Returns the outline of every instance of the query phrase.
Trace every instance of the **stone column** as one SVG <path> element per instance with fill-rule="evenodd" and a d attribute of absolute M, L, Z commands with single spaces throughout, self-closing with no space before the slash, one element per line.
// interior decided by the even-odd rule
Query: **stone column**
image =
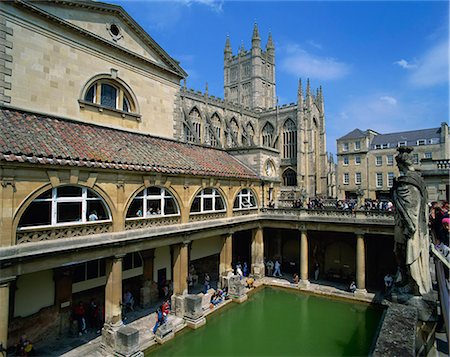
<path fill-rule="evenodd" d="M 186 241 L 173 247 L 174 256 L 173 279 L 173 293 L 176 295 L 186 295 L 187 291 L 188 263 L 188 257 L 189 241 Z"/>
<path fill-rule="evenodd" d="M 264 247 L 263 230 L 262 226 L 252 230 L 251 254 L 252 255 L 251 260 L 252 258 L 251 270 L 252 274 L 257 278 L 263 278 L 265 274 L 264 259 Z"/>
<path fill-rule="evenodd" d="M 143 261 L 143 284 L 140 290 L 140 300 L 141 306 L 146 307 L 150 306 L 154 302 L 158 300 L 158 289 L 157 285 L 154 281 L 154 255 L 155 249 L 150 249 L 141 252 L 141 256 Z"/>
<path fill-rule="evenodd" d="M 364 233 L 358 232 L 356 234 L 356 284 L 357 288 L 356 293 L 363 294 L 367 293 L 365 286 L 365 248 Z"/>
<path fill-rule="evenodd" d="M 220 252 L 219 273 L 219 277 L 225 276 L 230 272 L 232 271 L 232 234 L 229 234 L 222 239 L 224 239 L 221 251 Z"/>
<path fill-rule="evenodd" d="M 9 304 L 10 284 L 16 277 L 8 277 L 0 281 L 0 342 L 5 350 L 8 346 L 7 344 L 8 340 L 8 326 L 9 308 Z"/>
<path fill-rule="evenodd" d="M 111 258 L 106 259 L 106 276 L 107 278 L 105 290 L 105 324 L 115 327 L 121 326 L 122 324 L 121 308 L 122 296 L 122 263 L 124 255 L 118 255 Z"/>
<path fill-rule="evenodd" d="M 142 251 L 141 254 L 143 261 L 143 275 L 144 281 L 150 281 L 150 282 L 154 280 L 153 272 L 154 268 L 154 255 L 155 249 L 148 249 L 150 250 Z"/>
<path fill-rule="evenodd" d="M 299 287 L 301 287 L 305 288 L 309 286 L 308 273 L 308 243 L 307 230 L 305 229 L 301 229 L 300 234 L 301 232 L 300 261 L 300 282 Z"/>

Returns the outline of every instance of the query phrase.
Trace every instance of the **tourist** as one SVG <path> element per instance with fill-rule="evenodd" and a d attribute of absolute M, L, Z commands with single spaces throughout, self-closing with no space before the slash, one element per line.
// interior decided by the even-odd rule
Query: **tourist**
<path fill-rule="evenodd" d="M 246 281 L 246 287 L 250 289 L 254 287 L 254 279 L 252 278 L 247 278 Z"/>
<path fill-rule="evenodd" d="M 389 292 L 393 284 L 393 278 L 391 274 L 387 273 L 385 277 L 384 276 L 385 292 L 387 293 Z"/>
<path fill-rule="evenodd" d="M 442 228 L 438 237 L 441 242 L 447 246 L 449 246 L 449 242 L 450 222 L 450 218 L 446 217 L 442 219 Z"/>
<path fill-rule="evenodd" d="M 355 292 L 357 288 L 355 283 L 353 280 L 350 284 L 350 285 L 348 289 L 351 293 L 354 293 Z"/>
<path fill-rule="evenodd" d="M 143 215 L 143 213 L 141 209 L 138 209 L 136 213 L 137 218 L 138 217 L 142 217 Z"/>
<path fill-rule="evenodd" d="M 248 276 L 248 267 L 247 262 L 244 262 L 243 265 L 243 276 L 246 277 Z"/>
<path fill-rule="evenodd" d="M 91 299 L 91 301 L 89 305 L 88 314 L 88 319 L 90 327 L 95 329 L 97 333 L 99 333 L 101 328 L 101 313 L 99 307 L 96 303 L 94 299 Z"/>
<path fill-rule="evenodd" d="M 28 339 L 26 335 L 22 335 L 20 338 L 19 342 L 16 346 L 16 356 L 31 356 L 35 355 L 35 351 L 32 342 Z"/>
<path fill-rule="evenodd" d="M 89 216 L 88 219 L 90 221 L 97 221 L 98 219 L 97 213 L 94 209 Z"/>
<path fill-rule="evenodd" d="M 211 296 L 211 300 L 210 301 L 213 306 L 215 306 L 222 302 L 223 300 L 223 294 L 221 290 L 219 289 Z"/>
<path fill-rule="evenodd" d="M 210 277 L 208 273 L 205 273 L 204 280 L 204 294 L 206 294 L 210 288 Z"/>
<path fill-rule="evenodd" d="M 282 276 L 281 272 L 280 268 L 281 270 L 281 265 L 279 261 L 277 259 L 275 262 L 274 268 L 275 266 L 275 270 L 273 275 L 274 277 L 278 275 L 280 277 Z"/>
<path fill-rule="evenodd" d="M 126 290 L 123 297 L 123 305 L 126 311 L 126 309 L 128 309 L 132 311 L 134 311 L 134 300 L 133 296 L 130 291 L 131 290 Z"/>
<path fill-rule="evenodd" d="M 293 278 L 293 284 L 298 284 L 299 282 L 299 277 L 297 273 L 294 273 Z"/>
<path fill-rule="evenodd" d="M 268 276 L 272 276 L 273 274 L 274 264 L 272 260 L 270 260 L 266 263 L 267 273 Z"/>
<path fill-rule="evenodd" d="M 320 266 L 318 262 L 319 261 L 315 261 L 314 268 L 314 279 L 317 281 L 319 277 L 320 270 Z"/>
<path fill-rule="evenodd" d="M 167 318 L 168 314 L 169 316 L 170 310 L 170 305 L 169 300 L 165 300 L 163 304 L 161 306 L 161 310 L 163 314 L 164 318 Z"/>
<path fill-rule="evenodd" d="M 79 305 L 75 306 L 73 313 L 78 325 L 78 333 L 80 337 L 83 333 L 87 333 L 87 329 L 85 317 L 85 310 L 84 305 L 80 300 Z"/>
<path fill-rule="evenodd" d="M 153 329 L 153 334 L 156 334 L 157 329 L 162 325 L 166 322 L 164 321 L 166 321 L 162 311 L 162 307 L 159 307 L 157 311 L 157 319 L 155 325 Z"/>

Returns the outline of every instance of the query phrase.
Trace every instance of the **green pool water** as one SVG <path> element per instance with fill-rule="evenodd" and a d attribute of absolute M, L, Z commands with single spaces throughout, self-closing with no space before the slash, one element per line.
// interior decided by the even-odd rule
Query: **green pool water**
<path fill-rule="evenodd" d="M 283 289 L 265 288 L 249 297 L 248 301 L 242 304 L 231 304 L 207 318 L 207 324 L 200 329 L 183 331 L 170 341 L 159 347 L 147 351 L 145 356 L 314 356 L 361 356 L 368 355 L 384 310 L 366 304 L 352 303 L 309 295 Z"/>

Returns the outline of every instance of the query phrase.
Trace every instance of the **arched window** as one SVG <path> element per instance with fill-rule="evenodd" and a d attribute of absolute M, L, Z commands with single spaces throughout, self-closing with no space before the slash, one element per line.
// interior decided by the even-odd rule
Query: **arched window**
<path fill-rule="evenodd" d="M 134 113 L 137 111 L 136 106 L 132 98 L 131 94 L 127 91 L 125 87 L 118 82 L 111 79 L 103 78 L 92 83 L 84 94 L 84 101 L 98 105 L 107 108 Z"/>
<path fill-rule="evenodd" d="M 295 123 L 289 118 L 285 123 L 283 127 L 283 158 L 295 158 L 297 154 L 297 128 Z"/>
<path fill-rule="evenodd" d="M 211 128 L 212 132 L 216 135 L 211 135 L 211 145 L 217 147 L 219 147 L 221 144 L 222 130 L 221 125 L 221 121 L 217 113 L 214 113 L 211 118 Z"/>
<path fill-rule="evenodd" d="M 239 126 L 235 118 L 232 118 L 230 122 L 230 124 L 231 130 L 233 134 L 237 141 L 239 137 Z"/>
<path fill-rule="evenodd" d="M 272 147 L 272 144 L 274 132 L 274 128 L 270 123 L 266 123 L 262 131 L 262 145 L 266 147 Z"/>
<path fill-rule="evenodd" d="M 107 206 L 101 197 L 89 188 L 77 186 L 61 186 L 49 190 L 43 193 L 33 200 L 20 219 L 18 228 L 45 226 L 53 226 L 69 224 L 79 224 L 88 223 L 91 221 L 111 221 L 111 215 Z"/>
<path fill-rule="evenodd" d="M 247 134 L 250 139 L 253 139 L 254 137 L 255 132 L 253 127 L 251 123 L 248 123 L 246 127 Z"/>
<path fill-rule="evenodd" d="M 289 168 L 285 170 L 283 174 L 283 180 L 284 186 L 297 186 L 297 176 L 295 171 Z"/>
<path fill-rule="evenodd" d="M 205 188 L 198 193 L 193 202 L 190 211 L 192 213 L 216 212 L 225 211 L 226 209 L 224 201 L 218 190 L 214 188 Z"/>
<path fill-rule="evenodd" d="M 183 123 L 183 128 L 184 138 L 186 142 L 188 142 L 195 143 L 196 141 L 195 135 L 192 132 L 186 123 Z"/>
<path fill-rule="evenodd" d="M 250 189 L 246 188 L 240 191 L 236 197 L 233 207 L 234 210 L 244 209 L 248 209 L 257 208 L 257 205 L 256 200 L 253 193 Z"/>
<path fill-rule="evenodd" d="M 202 121 L 200 113 L 196 108 L 193 108 L 189 114 L 189 117 L 191 121 L 193 127 L 193 131 L 195 132 L 197 138 L 201 141 L 201 130 L 202 132 L 201 125 Z M 194 140 L 193 142 L 195 142 L 195 137 Z"/>
<path fill-rule="evenodd" d="M 153 218 L 162 216 L 179 215 L 179 209 L 175 199 L 167 189 L 158 187 L 149 187 L 139 192 L 133 200 L 130 205 L 127 212 L 127 218 Z"/>

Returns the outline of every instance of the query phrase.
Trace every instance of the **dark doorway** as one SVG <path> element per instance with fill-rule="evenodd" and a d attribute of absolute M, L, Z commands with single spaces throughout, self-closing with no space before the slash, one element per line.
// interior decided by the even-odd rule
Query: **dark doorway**
<path fill-rule="evenodd" d="M 166 268 L 162 268 L 157 271 L 158 282 L 157 280 L 159 296 L 161 297 L 165 296 L 164 295 L 163 289 L 166 284 L 167 286 L 167 273 Z"/>
<path fill-rule="evenodd" d="M 234 270 L 236 265 L 239 261 L 242 264 L 247 261 L 248 266 L 251 267 L 251 238 L 252 234 L 251 230 L 243 231 L 237 232 L 233 234 L 232 251 L 232 262 L 233 268 Z"/>

